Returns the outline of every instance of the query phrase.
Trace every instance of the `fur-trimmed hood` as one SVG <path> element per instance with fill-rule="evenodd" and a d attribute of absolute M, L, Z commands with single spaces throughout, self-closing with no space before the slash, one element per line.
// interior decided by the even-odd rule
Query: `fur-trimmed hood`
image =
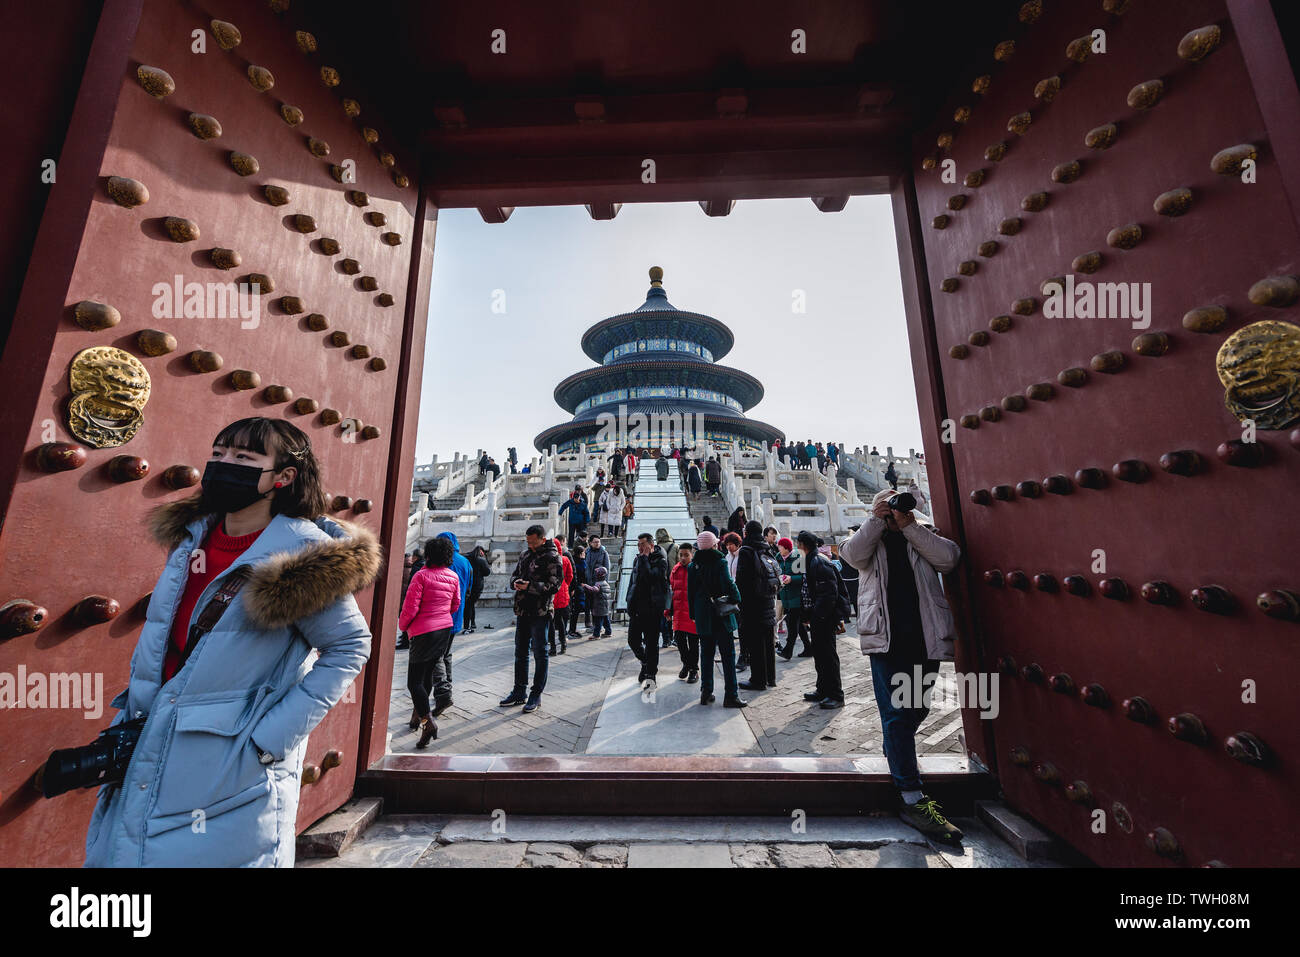
<path fill-rule="evenodd" d="M 241 592 L 244 608 L 252 621 L 264 628 L 280 628 L 314 614 L 373 583 L 383 566 L 383 551 L 374 533 L 362 526 L 325 517 L 312 520 L 275 516 L 263 534 L 282 522 L 281 537 L 296 538 L 296 549 L 282 548 L 250 559 L 251 573 Z M 170 551 L 186 543 L 192 523 L 205 519 L 209 528 L 215 514 L 201 507 L 199 496 L 158 506 L 150 515 L 149 524 L 153 538 Z M 250 548 L 256 551 L 261 539 Z"/>

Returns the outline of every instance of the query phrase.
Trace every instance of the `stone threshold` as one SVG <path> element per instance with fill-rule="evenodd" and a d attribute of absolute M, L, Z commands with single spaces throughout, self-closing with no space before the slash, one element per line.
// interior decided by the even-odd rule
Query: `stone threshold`
<path fill-rule="evenodd" d="M 502 808 L 511 813 L 541 815 L 629 815 L 720 816 L 788 814 L 795 809 L 818 815 L 855 815 L 873 811 L 893 812 L 899 799 L 882 756 L 738 756 L 687 755 L 671 756 L 577 755 L 538 756 L 389 754 L 357 778 L 357 796 L 382 797 L 386 813 L 490 814 Z M 976 800 L 996 797 L 996 781 L 988 774 L 970 771 L 962 756 L 925 755 L 919 764 L 928 792 L 956 814 L 973 814 Z"/>

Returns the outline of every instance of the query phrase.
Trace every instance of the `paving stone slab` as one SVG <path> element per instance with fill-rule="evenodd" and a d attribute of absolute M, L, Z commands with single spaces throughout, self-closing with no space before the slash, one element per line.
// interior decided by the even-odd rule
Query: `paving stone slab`
<path fill-rule="evenodd" d="M 942 855 L 925 846 L 902 842 L 895 842 L 875 848 L 845 848 L 834 851 L 839 867 L 886 868 L 944 868 L 948 867 Z"/>
<path fill-rule="evenodd" d="M 762 844 L 732 844 L 730 848 L 732 861 L 735 866 L 741 868 L 774 868 L 775 866 L 769 852 L 769 846 Z"/>
<path fill-rule="evenodd" d="M 584 856 L 582 866 L 596 868 L 621 868 L 627 866 L 628 848 L 622 845 L 602 844 L 589 847 Z"/>
<path fill-rule="evenodd" d="M 696 844 L 643 843 L 628 846 L 627 868 L 734 868 L 728 844 L 706 843 Z"/>
<path fill-rule="evenodd" d="M 580 868 L 583 857 L 581 852 L 569 845 L 543 842 L 528 845 L 524 858 L 524 866 L 532 868 Z"/>
<path fill-rule="evenodd" d="M 782 868 L 801 868 L 832 867 L 836 866 L 836 860 L 827 844 L 815 843 L 782 843 L 772 845 L 770 849 L 776 866 Z"/>
<path fill-rule="evenodd" d="M 388 815 L 380 818 L 337 857 L 304 859 L 296 865 L 303 867 L 410 867 L 433 845 L 447 819 L 443 817 L 432 817 L 425 815 Z"/>
<path fill-rule="evenodd" d="M 475 868 L 515 868 L 521 866 L 527 847 L 525 843 L 503 843 L 463 842 L 449 845 L 438 845 L 426 851 L 414 865 L 418 867 Z"/>

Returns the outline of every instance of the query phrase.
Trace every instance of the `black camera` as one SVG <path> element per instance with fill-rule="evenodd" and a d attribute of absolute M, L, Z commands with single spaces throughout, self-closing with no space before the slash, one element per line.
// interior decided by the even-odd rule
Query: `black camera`
<path fill-rule="evenodd" d="M 903 492 L 894 495 L 888 499 L 887 504 L 890 509 L 901 512 L 909 512 L 915 509 L 917 503 L 915 498 L 911 493 Z"/>
<path fill-rule="evenodd" d="M 89 788 L 111 783 L 119 783 L 123 780 L 133 752 L 146 721 L 144 716 L 111 727 L 103 731 L 96 740 L 85 746 L 53 751 L 45 764 L 37 774 L 36 784 L 47 799 L 77 788 Z"/>

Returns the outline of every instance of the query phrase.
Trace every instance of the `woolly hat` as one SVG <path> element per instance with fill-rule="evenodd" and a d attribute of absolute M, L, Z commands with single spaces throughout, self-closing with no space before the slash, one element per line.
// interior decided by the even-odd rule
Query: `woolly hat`
<path fill-rule="evenodd" d="M 711 532 L 706 530 L 699 533 L 696 542 L 699 549 L 707 549 L 714 548 L 718 541 L 717 536 Z"/>
<path fill-rule="evenodd" d="M 777 542 L 778 547 L 780 547 L 790 551 L 794 551 L 794 543 L 789 537 L 780 537 Z"/>
<path fill-rule="evenodd" d="M 605 566 L 597 566 L 594 573 L 597 580 L 604 580 L 607 576 L 607 570 Z"/>

